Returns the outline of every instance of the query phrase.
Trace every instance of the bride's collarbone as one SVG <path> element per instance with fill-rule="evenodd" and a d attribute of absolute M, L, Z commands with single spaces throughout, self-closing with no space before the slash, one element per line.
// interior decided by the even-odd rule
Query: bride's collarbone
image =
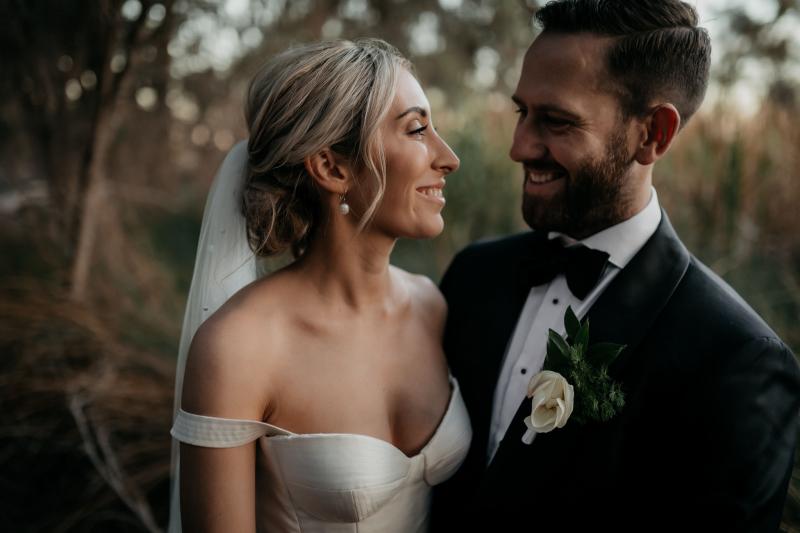
<path fill-rule="evenodd" d="M 372 305 L 357 310 L 343 306 L 327 306 L 322 303 L 315 305 L 301 305 L 287 311 L 286 317 L 290 320 L 292 329 L 296 334 L 317 336 L 334 339 L 350 339 L 365 343 L 375 339 L 386 341 L 387 338 L 411 335 L 438 339 L 440 335 L 422 306 L 411 302 L 394 306 Z"/>
<path fill-rule="evenodd" d="M 446 387 L 447 383 L 447 368 L 443 351 L 438 340 L 421 334 L 383 331 L 379 330 L 361 331 L 351 329 L 325 335 L 300 335 L 283 358 L 279 373 L 287 383 L 301 387 L 306 383 L 319 381 L 315 385 L 333 393 L 340 387 L 348 391 L 355 387 L 367 392 L 377 388 L 385 396 L 404 394 L 408 391 L 419 393 L 418 388 Z"/>

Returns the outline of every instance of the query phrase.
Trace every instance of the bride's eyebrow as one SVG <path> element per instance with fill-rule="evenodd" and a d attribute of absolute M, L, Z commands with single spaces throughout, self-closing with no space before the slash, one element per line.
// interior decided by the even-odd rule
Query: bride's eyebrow
<path fill-rule="evenodd" d="M 417 106 L 412 106 L 404 111 L 395 118 L 398 120 L 410 113 L 415 112 L 422 116 L 423 118 L 427 118 L 428 114 L 427 110 L 421 107 Z"/>

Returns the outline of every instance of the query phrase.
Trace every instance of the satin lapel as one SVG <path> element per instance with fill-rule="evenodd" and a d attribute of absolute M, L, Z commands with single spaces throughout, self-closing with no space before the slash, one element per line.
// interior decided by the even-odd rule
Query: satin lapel
<path fill-rule="evenodd" d="M 483 379 L 487 382 L 489 394 L 486 400 L 491 405 L 494 390 L 504 356 L 520 314 L 527 298 L 530 288 L 527 284 L 526 266 L 527 248 L 532 245 L 534 233 L 530 232 L 520 241 L 511 257 L 514 263 L 505 268 L 503 272 L 498 271 L 496 275 L 498 279 L 488 280 L 492 287 L 490 301 L 479 302 L 485 311 L 482 315 L 482 323 L 474 326 L 484 330 L 487 342 L 486 346 L 489 357 L 483 357 Z"/>
<path fill-rule="evenodd" d="M 636 352 L 636 348 L 670 298 L 688 268 L 690 255 L 674 231 L 665 212 L 662 209 L 662 220 L 654 235 L 624 269 L 620 272 L 591 308 L 587 316 L 590 323 L 590 343 L 611 342 L 628 346 L 610 368 L 612 374 L 617 374 Z"/>
<path fill-rule="evenodd" d="M 667 302 L 688 268 L 690 255 L 678 238 L 667 217 L 666 213 L 662 211 L 662 220 L 655 233 L 624 269 L 618 274 L 592 307 L 587 315 L 590 321 L 590 342 L 613 342 L 628 346 L 609 370 L 616 375 L 636 352 L 636 348 Z M 521 464 L 511 458 L 523 452 L 528 459 L 524 464 L 537 464 L 537 472 L 558 472 L 558 464 L 570 455 L 563 452 L 574 449 L 578 444 L 576 440 L 581 434 L 580 428 L 564 428 L 545 434 L 538 435 L 530 446 L 520 443 L 525 428 L 523 420 L 530 412 L 530 402 L 524 398 L 489 468 L 488 483 L 504 469 L 502 465 L 511 461 L 515 464 Z"/>
<path fill-rule="evenodd" d="M 486 405 L 492 405 L 494 392 L 507 347 L 510 342 L 517 322 L 528 295 L 530 287 L 526 285 L 527 275 L 525 271 L 527 263 L 515 254 L 515 262 L 499 280 L 492 280 L 494 303 L 482 302 L 486 309 L 491 310 L 489 315 L 484 317 L 485 323 L 475 326 L 486 328 L 487 342 L 489 357 L 483 357 L 482 377 L 487 385 L 485 392 Z M 524 249 L 532 243 L 533 232 L 521 242 L 522 250 L 521 256 L 525 257 Z"/>
<path fill-rule="evenodd" d="M 507 303 L 498 307 L 498 311 L 491 317 L 491 327 L 489 332 L 492 357 L 486 358 L 487 368 L 485 377 L 491 381 L 493 389 L 500 372 L 500 368 L 509 342 L 526 299 L 527 293 L 521 295 L 517 285 L 510 283 L 508 289 L 502 292 L 506 293 Z"/>

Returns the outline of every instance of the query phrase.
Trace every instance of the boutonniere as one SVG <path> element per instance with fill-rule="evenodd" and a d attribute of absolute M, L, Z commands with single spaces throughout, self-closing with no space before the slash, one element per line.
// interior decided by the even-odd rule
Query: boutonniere
<path fill-rule="evenodd" d="M 589 319 L 581 322 L 569 306 L 565 313 L 564 321 L 567 338 L 563 337 L 553 330 L 549 330 L 544 370 L 533 376 L 529 382 L 527 396 L 532 402 L 532 414 L 524 419 L 527 430 L 522 439 L 524 443 L 530 444 L 535 433 L 545 433 L 564 426 L 571 417 L 578 423 L 593 421 L 604 422 L 616 415 L 624 405 L 624 394 L 619 384 L 612 380 L 608 373 L 608 367 L 626 346 L 613 343 L 601 343 L 589 344 Z"/>

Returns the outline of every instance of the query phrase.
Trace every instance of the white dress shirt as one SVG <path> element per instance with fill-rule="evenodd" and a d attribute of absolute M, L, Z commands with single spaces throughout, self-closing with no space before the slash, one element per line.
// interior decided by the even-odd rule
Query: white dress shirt
<path fill-rule="evenodd" d="M 565 331 L 563 320 L 566 309 L 570 306 L 579 318 L 583 318 L 597 299 L 613 279 L 628 263 L 655 232 L 661 220 L 661 212 L 656 193 L 653 188 L 650 200 L 645 208 L 631 218 L 579 241 L 554 232 L 549 233 L 549 237 L 559 236 L 609 254 L 609 263 L 595 288 L 581 301 L 570 292 L 563 274 L 558 275 L 548 283 L 531 288 L 507 349 L 495 392 L 490 430 L 487 461 L 491 461 L 510 424 L 527 393 L 527 387 L 531 378 L 542 369 L 546 353 L 547 330 L 552 329 L 563 335 Z"/>

